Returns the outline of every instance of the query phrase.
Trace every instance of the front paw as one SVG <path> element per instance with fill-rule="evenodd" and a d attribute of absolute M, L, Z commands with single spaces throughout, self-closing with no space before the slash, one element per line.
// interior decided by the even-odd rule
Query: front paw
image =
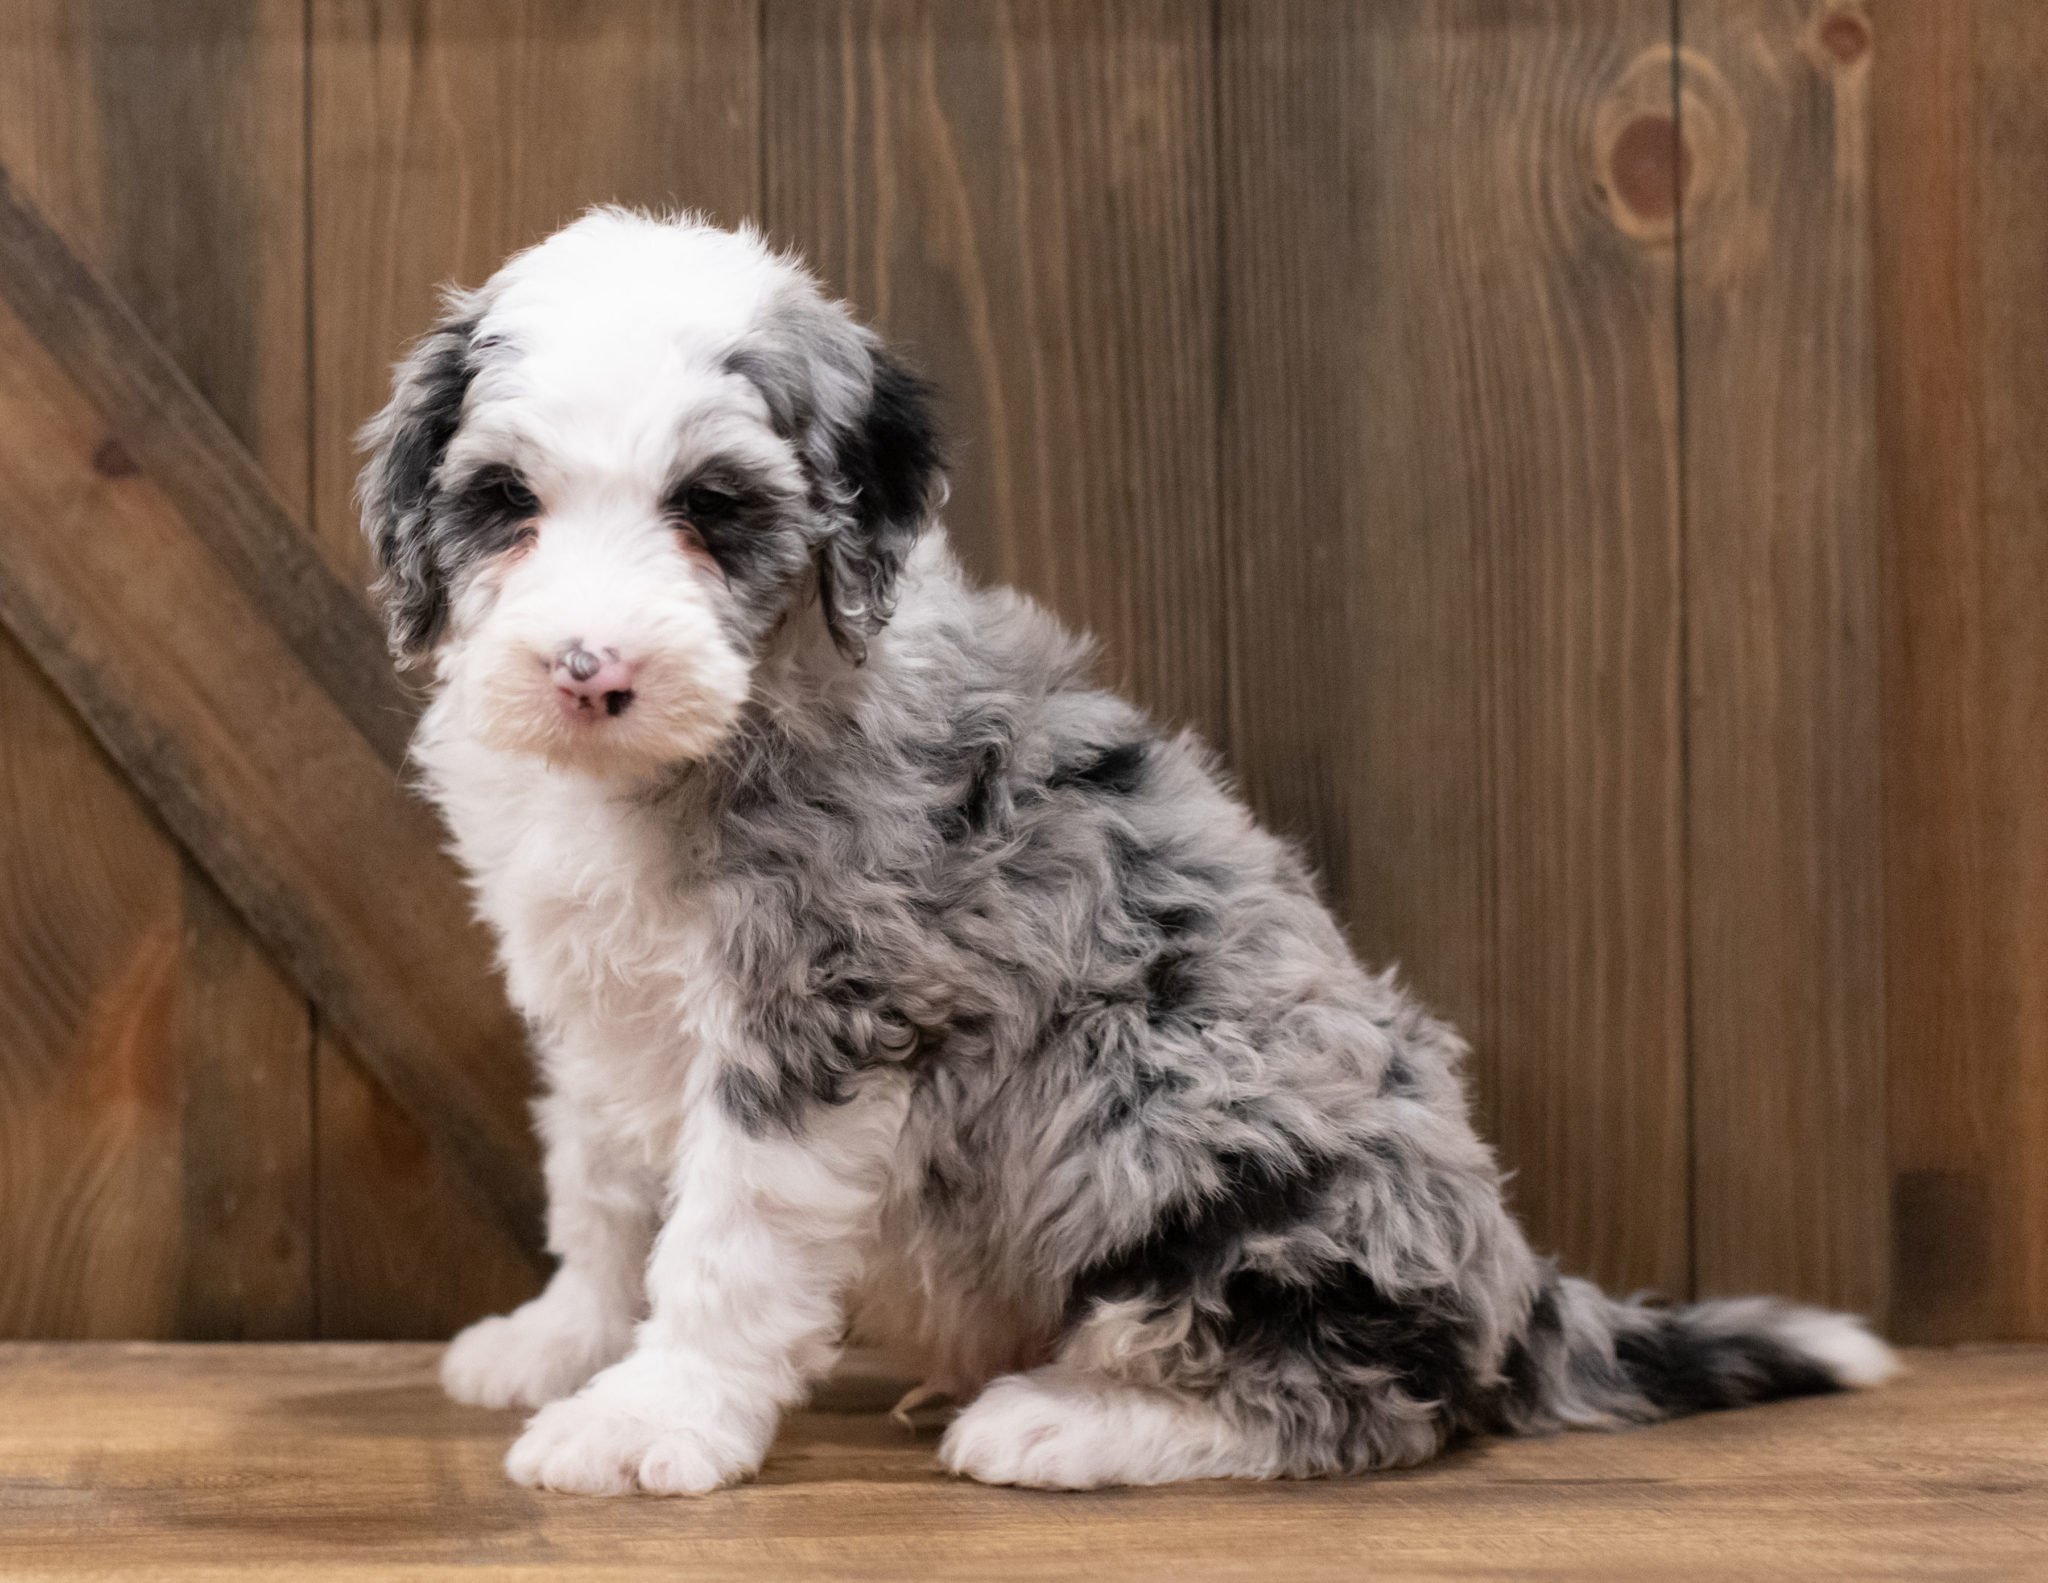
<path fill-rule="evenodd" d="M 514 1481 L 530 1487 L 587 1495 L 622 1495 L 636 1490 L 659 1495 L 704 1494 L 747 1477 L 757 1471 L 763 1456 L 743 1436 L 719 1433 L 716 1428 L 666 1416 L 651 1402 L 632 1408 L 607 1399 L 608 1393 L 594 1389 L 547 1406 L 533 1418 L 507 1455 L 505 1470 Z"/>
<path fill-rule="evenodd" d="M 536 1408 L 571 1394 L 609 1361 L 615 1349 L 594 1322 L 532 1309 L 531 1305 L 510 1315 L 485 1319 L 461 1332 L 448 1347 L 441 1364 L 441 1380 L 448 1395 L 461 1403 L 491 1408 Z"/>

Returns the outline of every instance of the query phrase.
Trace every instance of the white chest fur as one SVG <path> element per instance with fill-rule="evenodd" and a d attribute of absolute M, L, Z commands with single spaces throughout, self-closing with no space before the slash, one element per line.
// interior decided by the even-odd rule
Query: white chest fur
<path fill-rule="evenodd" d="M 415 750 L 472 882 L 480 913 L 496 932 L 511 999 L 534 1026 L 551 1089 L 574 1104 L 597 1142 L 658 1177 L 671 1170 L 692 1068 L 739 1036 L 734 1006 L 703 891 L 693 883 L 684 835 L 620 791 L 578 773 L 555 771 L 437 731 L 431 711 Z"/>

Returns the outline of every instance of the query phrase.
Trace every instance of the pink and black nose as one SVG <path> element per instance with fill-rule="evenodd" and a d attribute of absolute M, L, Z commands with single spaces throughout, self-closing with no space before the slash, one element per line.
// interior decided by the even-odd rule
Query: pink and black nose
<path fill-rule="evenodd" d="M 624 714 L 633 702 L 636 664 L 621 657 L 615 649 L 593 650 L 573 641 L 558 653 L 552 671 L 558 702 L 566 715 L 579 719 L 614 718 Z"/>

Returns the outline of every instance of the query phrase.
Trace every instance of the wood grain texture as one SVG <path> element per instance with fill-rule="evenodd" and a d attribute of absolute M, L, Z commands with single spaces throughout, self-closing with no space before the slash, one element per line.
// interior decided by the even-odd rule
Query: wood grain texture
<path fill-rule="evenodd" d="M 301 991 L 284 974 L 196 862 L 182 864 L 181 976 L 172 1031 L 181 1085 L 183 1259 L 173 1334 L 182 1340 L 301 1340 L 316 1333 L 311 1012 Z"/>
<path fill-rule="evenodd" d="M 179 1070 L 174 1023 L 179 984 L 180 866 L 176 851 L 50 685 L 10 638 L 0 632 L 0 719 L 5 721 L 5 753 L 0 755 L 0 1269 L 0 1336 L 154 1336 L 174 1333 L 181 1273 Z"/>
<path fill-rule="evenodd" d="M 1884 481 L 1885 878 L 1895 1326 L 1911 1337 L 2048 1335 L 2048 923 L 2048 471 L 2040 440 L 2048 422 L 2048 214 L 2037 199 L 2048 179 L 2048 10 L 2021 0 L 1954 6 L 1897 2 L 1877 8 L 1876 264 Z"/>
<path fill-rule="evenodd" d="M 310 1128 L 306 1007 L 197 869 L 184 860 L 10 640 L 0 639 L 7 785 L 0 997 L 10 1032 L 0 1047 L 9 1093 L 0 1148 L 9 1165 L 0 1211 L 6 1333 L 217 1336 L 306 1334 L 311 1321 Z M 302 119 L 303 18 L 297 0 L 205 0 L 168 10 L 124 0 L 79 6 L 24 0 L 0 13 L 0 159 L 125 299 L 117 317 L 146 325 L 168 350 L 161 373 L 189 396 L 194 387 L 256 456 L 272 488 L 303 494 L 306 476 L 302 165 L 294 132 Z M 90 334 L 93 299 L 48 304 L 69 282 L 63 267 L 10 273 L 11 286 L 45 302 L 44 320 Z M 129 442 L 158 451 L 161 420 L 146 380 L 125 390 Z"/>
<path fill-rule="evenodd" d="M 391 363 L 433 322 L 441 283 L 479 284 L 511 251 L 539 240 L 589 205 L 607 201 L 703 211 L 731 224 L 754 213 L 758 170 L 758 17 L 752 0 L 520 0 L 483 7 L 450 0 L 315 0 L 312 10 L 312 184 L 315 491 L 311 529 L 328 561 L 359 587 L 369 576 L 350 493 L 357 463 L 352 434 L 385 400 Z M 323 1028 L 318 1059 L 322 1332 L 332 1335 L 432 1336 L 531 1293 L 537 1273 L 503 1230 L 475 1214 L 450 1162 L 353 1062 L 346 1041 Z"/>
<path fill-rule="evenodd" d="M 1444 358 L 1462 349 L 1457 308 L 1438 294 L 1445 250 L 1455 245 L 1440 181 L 1410 170 L 1416 150 L 1436 143 L 1432 105 L 1446 85 L 1413 69 L 1447 70 L 1414 10 L 1374 22 L 1334 4 L 1226 6 L 1221 37 L 1223 272 L 1227 294 L 1222 489 L 1233 557 L 1230 595 L 1237 764 L 1252 802 L 1278 829 L 1305 840 L 1361 953 L 1370 963 L 1400 963 L 1409 982 L 1485 1052 L 1494 1049 L 1492 827 L 1485 774 L 1483 524 L 1468 493 L 1488 488 L 1487 474 L 1433 465 L 1466 424 L 1460 395 L 1441 374 Z M 1498 1124 L 1490 1066 L 1478 1095 L 1488 1137 Z"/>
<path fill-rule="evenodd" d="M 303 0 L 181 0 L 175 11 L 144 0 L 12 0 L 0 13 L 0 164 L 106 280 L 245 443 L 286 499 L 302 494 L 307 471 L 307 394 L 304 352 Z"/>
<path fill-rule="evenodd" d="M 210 552 L 266 613 L 299 664 L 317 681 L 364 740 L 394 768 L 401 762 L 415 708 L 394 676 L 381 633 L 368 615 L 312 551 L 243 445 L 121 298 L 89 269 L 0 171 L 0 302 L 66 369 L 67 377 L 104 416 L 108 446 L 100 461 L 109 470 L 146 469 Z"/>
<path fill-rule="evenodd" d="M 0 312 L 0 415 L 11 441 L 0 455 L 0 615 L 304 989 L 357 1040 L 384 1080 L 463 1165 L 465 1182 L 519 1235 L 538 1234 L 539 1189 L 524 1108 L 523 1036 L 489 970 L 490 953 L 428 811 L 399 793 L 391 772 L 319 687 L 244 588 L 200 542 L 148 475 L 110 461 L 107 418 L 12 313 Z"/>
<path fill-rule="evenodd" d="M 1870 226 L 1871 20 L 1854 0 L 1688 0 L 1682 8 L 1683 253 L 1689 896 L 1697 1276 L 1703 1293 L 1768 1290 L 1863 1311 L 1882 1311 L 1888 1294 L 1886 1219 L 1876 410 Z"/>
<path fill-rule="evenodd" d="M 1266 1484 L 1209 1483 L 1074 1495 L 993 1489 L 943 1477 L 934 1470 L 934 1431 L 907 1432 L 884 1416 L 899 1382 L 856 1361 L 815 1408 L 790 1419 L 757 1482 L 707 1497 L 664 1501 L 539 1495 L 508 1484 L 499 1465 L 518 1416 L 456 1407 L 439 1394 L 425 1346 L 13 1348 L 0 1355 L 0 1543 L 11 1580 L 105 1577 L 488 1579 L 994 1579 L 1269 1580 L 1879 1578 L 2005 1579 L 2038 1576 L 2048 1509 L 2048 1361 L 2038 1349 L 1921 1355 L 1905 1382 L 1873 1395 L 1800 1401 L 1633 1431 L 1488 1444 L 1410 1472 L 1353 1480 Z"/>
<path fill-rule="evenodd" d="M 1224 310 L 1224 514 L 1230 546 L 1235 756 L 1262 811 L 1310 843 L 1367 957 L 1408 962 L 1414 982 L 1476 1040 L 1482 1119 L 1518 1176 L 1513 1193 L 1536 1241 L 1612 1284 L 1689 1286 L 1677 601 L 1676 330 L 1670 191 L 1669 24 L 1661 6 L 1225 1 L 1220 49 Z"/>
<path fill-rule="evenodd" d="M 355 1059 L 345 1036 L 323 1028 L 318 1043 L 317 1309 L 320 1335 L 352 1339 L 440 1339 L 489 1314 L 505 1312 L 538 1293 L 543 1267 L 499 1220 L 481 1211 L 462 1190 L 458 1165 L 429 1137 L 382 1084 Z"/>
<path fill-rule="evenodd" d="M 445 279 L 476 283 L 513 249 L 604 198 L 762 218 L 942 383 L 958 449 L 950 527 L 965 559 L 1106 639 L 1104 677 L 1219 743 L 1262 815 L 1308 844 L 1368 961 L 1393 961 L 1474 1039 L 1477 1105 L 1537 1241 L 1615 1286 L 1771 1288 L 1890 1313 L 1909 1337 L 2048 1336 L 2048 534 L 2048 217 L 2048 7 L 2031 0 L 569 0 L 10 0 L 0 15 L 0 599 L 36 653 L 0 633 L 0 1334 L 434 1335 L 531 1291 L 539 1270 L 517 1233 L 466 1196 L 465 1146 L 531 1233 L 522 1058 L 428 815 L 394 790 L 412 710 L 362 603 L 351 440 Z M 377 1038 L 361 1062 L 262 943 Z M 455 1063 L 410 1068 L 397 1047 L 445 1037 Z"/>
<path fill-rule="evenodd" d="M 1169 0 L 1030 0 L 969 6 L 895 1 L 767 0 L 765 38 L 765 213 L 773 237 L 794 246 L 939 385 L 956 455 L 947 529 L 971 571 L 1024 589 L 1104 641 L 1103 674 L 1171 723 L 1195 725 L 1219 745 L 1227 736 L 1220 524 L 1216 488 L 1216 286 L 1211 23 L 1206 7 Z"/>

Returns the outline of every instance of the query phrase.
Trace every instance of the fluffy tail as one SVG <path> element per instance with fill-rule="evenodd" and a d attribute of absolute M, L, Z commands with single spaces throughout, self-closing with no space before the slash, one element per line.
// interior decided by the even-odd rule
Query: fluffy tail
<path fill-rule="evenodd" d="M 1875 1386 L 1890 1378 L 1899 1367 L 1893 1351 L 1854 1316 L 1754 1296 L 1664 1308 L 1610 1298 L 1585 1280 L 1553 1277 L 1533 1306 L 1524 1343 L 1509 1371 L 1515 1387 L 1512 1427 L 1525 1430 L 1561 1426 L 1601 1427 L 1649 1421 L 1793 1396 Z"/>

